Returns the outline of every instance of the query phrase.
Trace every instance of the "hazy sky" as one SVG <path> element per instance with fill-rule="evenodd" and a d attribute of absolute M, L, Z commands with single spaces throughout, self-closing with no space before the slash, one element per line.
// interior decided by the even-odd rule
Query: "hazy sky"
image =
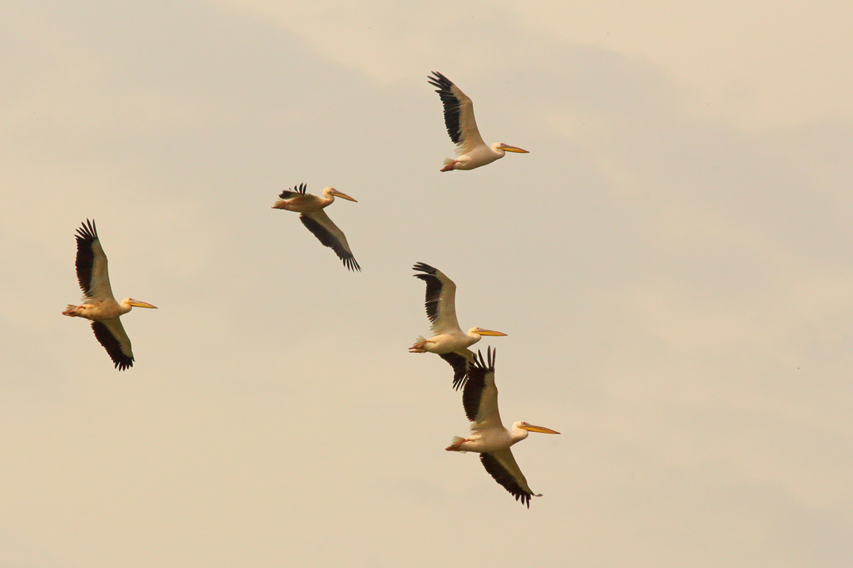
<path fill-rule="evenodd" d="M 0 568 L 434 567 L 438 566 L 623 567 L 847 567 L 853 564 L 853 238 L 853 34 L 853 4 L 836 0 L 790 6 L 769 1 L 686 4 L 682 2 L 321 2 L 166 0 L 147 2 L 2 2 L 0 80 L 2 212 L 0 283 L 6 303 L 0 334 Z M 533 490 L 544 494 L 525 509 L 489 477 L 475 456 L 443 451 L 468 425 L 448 366 L 436 356 L 407 354 L 407 346 L 430 329 L 423 308 L 424 284 L 410 275 L 418 260 L 436 266 L 456 281 L 459 322 L 509 333 L 480 343 L 497 347 L 497 379 L 504 422 L 523 420 L 561 430 L 562 436 L 533 435 L 512 449 Z M 118 373 L 84 321 L 60 316 L 66 304 L 78 301 L 74 232 L 85 218 L 95 218 L 108 257 L 113 291 L 158 305 L 122 317 L 137 359 L 133 369 Z M 427 73 L 443 72 L 473 99 L 482 136 L 531 150 L 474 171 L 439 173 L 443 158 L 454 155 Z M 279 191 L 304 181 L 312 193 L 333 185 L 359 202 L 337 201 L 327 212 L 345 232 L 363 272 L 351 273 L 290 214 L 270 209 Z"/>

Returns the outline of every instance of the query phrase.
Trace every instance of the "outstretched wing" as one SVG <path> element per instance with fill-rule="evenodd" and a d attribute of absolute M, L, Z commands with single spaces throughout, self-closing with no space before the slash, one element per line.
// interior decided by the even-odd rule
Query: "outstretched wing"
<path fill-rule="evenodd" d="M 436 335 L 453 331 L 461 331 L 457 319 L 455 309 L 455 296 L 456 284 L 440 271 L 422 262 L 418 262 L 414 265 L 413 269 L 424 273 L 413 275 L 426 282 L 425 306 L 427 315 L 432 324 L 431 329 Z"/>
<path fill-rule="evenodd" d="M 76 238 L 77 245 L 76 268 L 79 284 L 86 298 L 113 298 L 109 279 L 107 258 L 100 243 L 94 220 L 87 220 L 77 229 Z"/>
<path fill-rule="evenodd" d="M 300 214 L 300 219 L 307 229 L 314 234 L 322 244 L 333 249 L 338 256 L 349 270 L 360 271 L 360 267 L 354 257 L 344 234 L 330 219 L 323 209 L 319 209 L 313 212 Z"/>
<path fill-rule="evenodd" d="M 439 95 L 443 104 L 445 123 L 450 138 L 457 146 L 456 151 L 457 155 L 465 154 L 475 147 L 485 145 L 475 121 L 472 101 L 453 83 L 441 73 L 432 71 L 433 76 L 429 76 L 428 80 L 431 85 L 437 87 L 436 91 Z"/>
<path fill-rule="evenodd" d="M 134 359 L 131 348 L 131 343 L 118 317 L 97 321 L 92 321 L 92 328 L 96 337 L 110 356 L 118 370 L 124 370 L 133 366 Z"/>
<path fill-rule="evenodd" d="M 531 496 L 542 496 L 533 493 L 509 449 L 505 449 L 492 452 L 480 454 L 481 462 L 488 473 L 501 485 L 519 501 L 529 508 Z"/>

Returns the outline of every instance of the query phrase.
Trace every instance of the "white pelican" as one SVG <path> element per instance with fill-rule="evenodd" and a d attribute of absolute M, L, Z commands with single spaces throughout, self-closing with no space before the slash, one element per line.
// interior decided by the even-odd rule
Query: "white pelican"
<path fill-rule="evenodd" d="M 522 422 L 514 422 L 511 432 L 502 425 L 497 402 L 498 392 L 494 379 L 495 369 L 494 364 L 496 351 L 487 349 L 488 361 L 484 361 L 482 353 L 478 351 L 479 359 L 475 356 L 463 393 L 463 405 L 467 416 L 471 422 L 471 433 L 468 438 L 454 437 L 453 442 L 446 450 L 461 452 L 473 451 L 480 453 L 481 462 L 489 474 L 509 492 L 529 508 L 531 496 L 542 496 L 533 493 L 512 454 L 510 447 L 528 436 L 528 432 L 560 434 L 551 429 Z"/>
<path fill-rule="evenodd" d="M 456 284 L 440 271 L 421 262 L 414 265 L 413 269 L 424 273 L 413 276 L 426 281 L 426 291 L 425 304 L 427 316 L 432 323 L 433 336 L 429 339 L 420 336 L 413 346 L 408 349 L 412 353 L 436 353 L 451 365 L 454 370 L 453 387 L 457 389 L 464 385 L 469 365 L 474 359 L 473 353 L 467 348 L 480 340 L 482 336 L 506 336 L 505 333 L 475 327 L 464 333 L 458 325 L 455 309 Z"/>
<path fill-rule="evenodd" d="M 77 231 L 76 237 L 77 245 L 76 268 L 79 284 L 84 294 L 84 302 L 80 305 L 69 304 L 63 314 L 70 317 L 82 317 L 92 321 L 91 326 L 97 339 L 107 351 L 117 369 L 124 370 L 133 366 L 134 359 L 130 341 L 121 323 L 120 316 L 129 312 L 134 307 L 157 308 L 151 304 L 130 298 L 117 302 L 112 293 L 109 279 L 107 258 L 100 243 L 94 221 L 87 220 Z"/>
<path fill-rule="evenodd" d="M 323 209 L 334 202 L 336 196 L 357 203 L 355 199 L 331 187 L 326 187 L 322 192 L 323 198 L 306 192 L 306 185 L 303 183 L 291 190 L 284 190 L 272 208 L 292 211 L 300 213 L 300 220 L 318 239 L 323 245 L 332 248 L 348 269 L 357 271 L 361 270 L 352 253 L 344 234 L 330 219 Z"/>
<path fill-rule="evenodd" d="M 454 160 L 445 159 L 442 172 L 454 170 L 471 170 L 488 164 L 503 157 L 505 152 L 524 153 L 530 153 L 520 148 L 502 143 L 497 143 L 487 146 L 481 136 L 475 121 L 472 101 L 453 83 L 441 73 L 433 71 L 434 76 L 429 76 L 428 80 L 431 85 L 437 87 L 436 91 L 440 96 L 443 105 L 445 122 L 449 136 L 456 145 L 456 153 L 458 157 Z"/>

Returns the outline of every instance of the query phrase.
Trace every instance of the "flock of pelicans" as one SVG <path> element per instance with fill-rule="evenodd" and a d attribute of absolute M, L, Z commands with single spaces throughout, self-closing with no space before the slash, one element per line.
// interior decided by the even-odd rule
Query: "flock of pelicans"
<path fill-rule="evenodd" d="M 440 271 L 424 263 L 416 263 L 414 276 L 426 282 L 425 309 L 431 324 L 432 338 L 419 337 L 409 349 L 411 353 L 435 353 L 449 363 L 453 370 L 453 388 L 462 390 L 463 407 L 469 420 L 471 432 L 467 438 L 455 437 L 446 451 L 479 453 L 482 464 L 491 476 L 517 499 L 528 506 L 533 493 L 510 451 L 512 445 L 526 438 L 529 432 L 560 434 L 554 430 L 517 421 L 509 431 L 502 425 L 498 408 L 495 378 L 495 351 L 488 347 L 486 357 L 479 351 L 476 355 L 468 348 L 485 336 L 506 336 L 501 332 L 475 327 L 464 333 L 458 323 L 455 311 L 455 283 Z M 101 245 L 94 221 L 86 220 L 77 231 L 76 272 L 85 299 L 81 305 L 68 305 L 63 315 L 89 319 L 96 338 L 106 350 L 118 370 L 125 370 L 134 364 L 130 341 L 119 318 L 135 307 L 157 309 L 154 305 L 130 298 L 117 302 L 112 294 L 107 267 L 107 258 Z M 527 153 L 526 150 L 500 143 L 487 146 L 480 135 L 474 119 L 472 101 L 454 84 L 440 73 L 434 72 L 428 83 L 435 86 L 443 104 L 445 124 L 450 138 L 456 145 L 456 160 L 445 159 L 442 171 L 470 170 L 490 163 L 504 156 L 505 152 Z M 298 212 L 302 223 L 326 246 L 332 248 L 349 270 L 361 270 L 343 233 L 323 210 L 338 197 L 355 202 L 353 198 L 333 188 L 325 187 L 321 197 L 307 193 L 305 183 L 281 193 L 272 208 Z"/>

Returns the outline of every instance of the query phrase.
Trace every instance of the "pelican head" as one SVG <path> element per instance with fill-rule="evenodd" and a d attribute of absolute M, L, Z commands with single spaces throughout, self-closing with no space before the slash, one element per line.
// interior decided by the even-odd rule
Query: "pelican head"
<path fill-rule="evenodd" d="M 497 143 L 494 150 L 498 151 L 502 150 L 506 152 L 521 153 L 529 153 L 529 151 L 513 146 L 503 143 Z"/>
<path fill-rule="evenodd" d="M 507 334 L 497 331 L 490 330 L 477 327 L 469 329 L 468 335 L 491 336 L 507 336 Z"/>
<path fill-rule="evenodd" d="M 327 199 L 332 198 L 335 196 L 344 199 L 355 202 L 357 202 L 357 200 L 346 194 L 335 189 L 336 188 L 328 187 L 323 190 L 323 194 Z"/>
<path fill-rule="evenodd" d="M 561 433 L 551 429 L 545 427 L 532 425 L 526 422 L 517 422 L 514 426 L 530 432 L 544 433 L 549 434 L 559 434 Z"/>
<path fill-rule="evenodd" d="M 146 308 L 157 309 L 157 307 L 153 305 L 146 302 L 136 300 L 132 298 L 125 298 L 121 303 L 130 307 L 137 307 Z"/>

